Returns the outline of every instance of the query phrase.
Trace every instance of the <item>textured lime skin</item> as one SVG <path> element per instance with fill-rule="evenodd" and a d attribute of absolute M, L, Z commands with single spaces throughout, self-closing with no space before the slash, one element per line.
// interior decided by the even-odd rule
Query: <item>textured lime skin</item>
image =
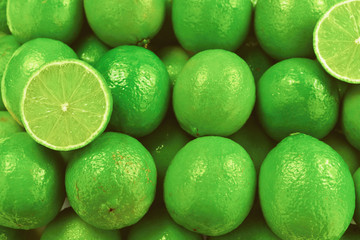
<path fill-rule="evenodd" d="M 243 221 L 249 213 L 253 203 L 255 193 L 256 181 L 256 174 L 255 169 L 250 157 L 244 149 L 240 145 L 229 139 L 221 137 L 208 136 L 196 139 L 190 142 L 178 152 L 172 161 L 167 171 L 164 183 L 164 198 L 167 210 L 175 222 L 190 230 L 210 236 L 217 236 L 228 233 L 238 227 Z"/>
<path fill-rule="evenodd" d="M 184 49 L 194 52 L 197 52 L 209 49 L 223 49 L 231 51 L 236 50 L 244 41 L 248 32 L 250 24 L 252 11 L 252 4 L 250 0 L 236 0 L 230 2 L 226 0 L 213 0 L 209 1 L 199 0 L 173 0 L 172 15 L 172 19 L 175 35 Z"/>
<path fill-rule="evenodd" d="M 322 68 L 316 61 L 302 58 L 295 58 L 282 61 L 269 68 L 261 78 L 258 83 L 258 106 L 258 113 L 261 122 L 269 136 L 276 140 L 280 140 L 292 133 L 296 132 L 300 132 L 311 135 L 314 137 L 321 138 L 327 135 L 335 125 L 337 121 L 339 109 L 339 96 L 336 83 Z"/>
<path fill-rule="evenodd" d="M 135 44 L 142 44 L 142 41 L 146 39 L 150 39 L 158 33 L 163 23 L 165 15 L 165 0 L 140 0 L 142 1 L 124 0 L 120 1 L 116 0 L 106 0 L 102 1 L 94 0 L 85 0 L 84 5 L 87 19 L 91 27 L 97 36 L 104 42 L 110 46 L 115 47 L 120 45 Z"/>
<path fill-rule="evenodd" d="M 38 70 L 46 63 L 53 61 L 73 58 L 77 58 L 76 53 L 68 46 L 60 41 L 43 38 L 39 38 L 30 41 L 24 44 L 15 51 L 8 64 L 5 70 L 1 85 L 1 91 L 4 104 L 7 109 L 17 122 L 21 124 L 20 109 L 20 101 L 25 87 L 32 74 Z"/>
<path fill-rule="evenodd" d="M 271 57 L 279 60 L 296 57 L 311 57 L 314 55 L 312 42 L 313 38 L 313 31 L 317 21 L 330 7 L 343 0 L 329 0 L 325 1 L 321 0 L 290 0 L 286 1 L 280 0 L 261 0 L 257 2 L 255 10 L 255 32 L 261 46 Z"/>
<path fill-rule="evenodd" d="M 98 229 L 88 224 L 81 219 L 71 208 L 67 208 L 58 215 L 46 228 L 41 237 L 41 240 L 89 240 L 121 240 L 120 232 L 116 230 L 104 230 Z"/>
<path fill-rule="evenodd" d="M 193 56 L 186 64 L 179 75 L 174 87 L 173 98 L 173 105 L 176 116 L 182 128 L 190 134 L 194 136 L 214 135 L 227 136 L 233 134 L 241 128 L 249 117 L 252 111 L 255 101 L 255 82 L 247 63 L 235 54 L 224 50 L 207 50 Z"/>
<path fill-rule="evenodd" d="M 342 126 L 345 136 L 349 143 L 359 150 L 360 150 L 360 121 L 359 123 L 360 117 L 360 110 L 359 106 L 360 96 L 360 86 L 356 85 L 351 85 L 348 89 L 344 97 L 343 101 L 342 122 Z"/>
<path fill-rule="evenodd" d="M 360 223 L 360 169 L 357 169 L 354 174 L 353 177 L 354 182 L 355 186 L 356 198 L 356 205 L 354 217 L 355 222 L 358 224 Z"/>
<path fill-rule="evenodd" d="M 107 46 L 99 40 L 96 36 L 92 35 L 90 35 L 81 40 L 81 41 L 78 45 L 75 50 L 80 60 L 82 60 L 88 63 L 93 66 L 97 65 L 96 64 L 105 53 L 109 50 L 108 46 Z"/>
<path fill-rule="evenodd" d="M 348 229 L 347 229 L 345 233 L 341 238 L 341 240 L 356 240 L 360 239 L 360 230 L 358 226 L 354 225 L 351 224 Z"/>
<path fill-rule="evenodd" d="M 7 13 L 7 19 L 9 28 L 12 34 L 14 35 L 18 42 L 23 43 L 36 38 L 50 38 L 62 41 L 68 44 L 75 40 L 79 33 L 80 32 L 83 20 L 83 0 L 48 0 L 44 1 L 32 0 L 8 0 Z"/>
<path fill-rule="evenodd" d="M 0 0 L 0 32 L 9 33 L 11 33 L 10 32 L 7 25 L 6 9 L 7 1 L 9 0 Z"/>
<path fill-rule="evenodd" d="M 19 44 L 12 35 L 2 35 L 4 36 L 0 36 L 0 82 L 1 80 L 6 66 L 15 50 L 20 46 Z M 1 92 L 0 94 L 0 111 L 5 109 L 5 107 L 2 101 Z"/>
<path fill-rule="evenodd" d="M 268 154 L 261 167 L 259 179 L 259 193 L 262 210 L 265 218 L 271 230 L 282 239 L 292 240 L 293 239 L 339 239 L 345 231 L 351 222 L 354 211 L 355 203 L 355 194 L 354 183 L 348 167 L 339 154 L 328 145 L 310 136 L 303 134 L 294 134 L 284 139 Z"/>
<path fill-rule="evenodd" d="M 54 153 L 38 144 L 34 141 L 25 133 L 16 133 L 7 138 L 0 139 L 0 184 L 2 187 L 0 191 L 0 225 L 17 229 L 31 229 L 43 226 L 50 222 L 58 213 L 64 201 L 65 193 L 63 184 L 64 178 L 64 170 L 60 160 L 55 157 Z"/>
<path fill-rule="evenodd" d="M 121 46 L 107 52 L 99 61 L 95 67 L 102 73 L 108 84 L 111 90 L 114 104 L 112 117 L 110 121 L 110 125 L 114 130 L 123 132 L 130 135 L 138 137 L 144 136 L 150 133 L 158 127 L 165 115 L 168 106 L 170 91 L 170 84 L 168 74 L 164 65 L 158 57 L 152 52 L 141 47 L 133 46 Z"/>
<path fill-rule="evenodd" d="M 89 145 L 82 149 L 67 166 L 65 183 L 67 194 L 70 204 L 78 215 L 86 222 L 98 228 L 107 230 L 118 229 L 134 224 L 142 218 L 148 210 L 154 199 L 156 182 L 156 168 L 153 160 L 149 152 L 135 139 L 124 134 L 108 132 L 102 135 Z"/>
<path fill-rule="evenodd" d="M 12 117 L 8 112 L 4 111 L 0 111 L 0 138 L 8 137 L 15 133 L 24 131 L 24 130 Z"/>

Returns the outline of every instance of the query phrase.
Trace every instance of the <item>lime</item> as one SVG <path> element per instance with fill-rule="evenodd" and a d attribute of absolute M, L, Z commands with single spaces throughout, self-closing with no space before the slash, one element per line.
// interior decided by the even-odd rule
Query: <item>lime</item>
<path fill-rule="evenodd" d="M 319 61 L 328 73 L 340 80 L 351 83 L 360 83 L 360 71 L 359 67 L 360 61 L 360 32 L 359 28 L 360 18 L 359 12 L 360 6 L 360 0 L 351 0 L 349 1 L 344 1 L 334 6 L 321 17 L 316 26 L 314 32 L 314 50 Z"/>
<path fill-rule="evenodd" d="M 97 228 L 109 230 L 114 229 L 119 229 L 134 224 L 140 220 L 148 210 L 154 199 L 156 184 L 156 168 L 153 160 L 150 154 L 140 142 L 133 138 L 124 134 L 119 133 L 107 132 L 102 135 L 89 145 L 78 152 L 67 166 L 65 183 L 67 194 L 70 204 L 78 215 L 86 222 Z"/>
<path fill-rule="evenodd" d="M 9 33 L 11 33 L 10 32 L 7 25 L 6 9 L 7 1 L 9 0 L 0 0 L 0 32 Z"/>
<path fill-rule="evenodd" d="M 98 62 L 96 67 L 105 78 L 113 96 L 114 104 L 114 109 L 110 123 L 111 128 L 117 131 L 120 131 L 133 136 L 140 137 L 149 134 L 159 126 L 166 113 L 168 106 L 170 91 L 170 84 L 168 74 L 164 64 L 161 61 L 154 53 L 141 47 L 133 46 L 121 46 L 107 52 Z"/>
<path fill-rule="evenodd" d="M 349 87 L 349 84 L 345 82 L 337 80 L 336 82 L 338 86 L 338 88 L 340 99 L 342 99 L 344 97 L 345 93 L 346 92 L 348 87 Z"/>
<path fill-rule="evenodd" d="M 167 210 L 175 222 L 181 225 L 189 230 L 210 236 L 217 236 L 225 234 L 237 228 L 243 221 L 249 213 L 253 203 L 255 193 L 256 181 L 256 174 L 254 166 L 249 155 L 240 145 L 229 139 L 221 137 L 210 136 L 208 137 L 200 137 L 190 142 L 178 152 L 172 161 L 166 173 L 164 184 L 164 198 Z"/>
<path fill-rule="evenodd" d="M 358 226 L 354 225 L 350 225 L 349 227 L 343 236 L 342 236 L 340 240 L 356 240 L 360 239 L 360 230 Z"/>
<path fill-rule="evenodd" d="M 343 100 L 342 121 L 342 126 L 345 136 L 349 143 L 359 150 L 360 150 L 360 121 L 359 123 L 360 117 L 360 86 L 355 85 L 351 85 L 348 89 L 345 95 Z"/>
<path fill-rule="evenodd" d="M 249 117 L 253 109 L 255 101 L 255 83 L 251 71 L 245 61 L 235 54 L 225 50 L 207 50 L 199 53 L 192 57 L 185 65 L 178 77 L 174 87 L 173 100 L 173 105 L 176 116 L 182 128 L 190 134 L 194 136 L 214 135 L 227 136 L 233 134 L 241 128 Z"/>
<path fill-rule="evenodd" d="M 360 169 L 357 169 L 353 176 L 354 184 L 355 184 L 356 200 L 356 205 L 354 217 L 355 222 L 358 224 L 360 223 L 360 211 L 359 213 L 360 207 Z"/>
<path fill-rule="evenodd" d="M 93 66 L 97 65 L 96 64 L 99 60 L 109 49 L 105 44 L 100 41 L 97 37 L 93 35 L 89 35 L 82 39 L 81 40 L 76 47 L 76 52 L 79 58 L 80 59 L 88 63 Z"/>
<path fill-rule="evenodd" d="M 348 227 L 353 217 L 355 205 L 355 194 L 354 183 L 348 167 L 339 154 L 328 145 L 310 136 L 303 134 L 294 134 L 282 140 L 268 155 L 261 166 L 259 178 L 259 193 L 262 210 L 267 223 L 274 233 L 282 239 L 339 239 Z"/>
<path fill-rule="evenodd" d="M 41 237 L 41 240 L 121 240 L 120 232 L 116 230 L 104 230 L 98 229 L 88 224 L 81 219 L 71 208 L 67 208 L 60 213 L 46 228 Z"/>
<path fill-rule="evenodd" d="M 266 131 L 273 139 L 280 140 L 292 133 L 296 132 L 300 132 L 308 134 L 318 138 L 325 137 L 333 128 L 337 122 L 339 109 L 339 95 L 336 83 L 322 68 L 320 64 L 313 60 L 301 58 L 295 58 L 282 61 L 269 68 L 261 78 L 258 83 L 258 113 L 260 120 Z"/>
<path fill-rule="evenodd" d="M 20 103 L 24 89 L 29 80 L 31 75 L 39 69 L 43 65 L 51 61 L 73 58 L 77 58 L 76 53 L 68 46 L 60 41 L 42 38 L 38 39 L 32 40 L 24 44 L 15 51 L 8 64 L 5 70 L 2 82 L 1 89 L 4 105 L 17 122 L 21 124 L 20 107 Z"/>
<path fill-rule="evenodd" d="M 54 153 L 38 144 L 34 141 L 25 133 L 15 133 L 9 137 L 0 139 L 0 185 L 2 186 L 0 192 L 0 225 L 3 226 L 18 229 L 34 229 L 45 225 L 51 221 L 58 213 L 64 201 L 65 194 L 63 183 L 64 179 L 64 169 L 60 161 Z"/>
<path fill-rule="evenodd" d="M 67 151 L 80 148 L 88 144 L 104 131 L 110 119 L 112 108 L 112 99 L 111 94 L 102 75 L 88 64 L 82 61 L 73 59 L 75 60 L 65 60 L 53 62 L 46 64 L 31 77 L 24 90 L 21 102 L 21 110 L 22 122 L 27 132 L 39 143 L 51 149 L 62 151 Z"/>
<path fill-rule="evenodd" d="M 0 138 L 8 137 L 15 133 L 19 132 L 24 131 L 22 127 L 14 120 L 8 112 L 4 111 L 0 111 Z"/>
<path fill-rule="evenodd" d="M 62 41 L 68 44 L 75 40 L 80 31 L 83 20 L 83 0 L 45 0 L 41 1 L 35 0 L 29 0 L 25 1 L 21 0 L 7 0 L 7 21 L 11 32 L 20 43 L 24 43 L 32 39 L 39 38 L 50 38 Z"/>

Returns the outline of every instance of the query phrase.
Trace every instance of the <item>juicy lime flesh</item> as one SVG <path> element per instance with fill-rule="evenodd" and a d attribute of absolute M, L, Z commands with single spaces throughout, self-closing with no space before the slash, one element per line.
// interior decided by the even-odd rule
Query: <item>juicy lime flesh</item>
<path fill-rule="evenodd" d="M 328 11 L 319 22 L 315 30 L 315 51 L 319 60 L 324 67 L 330 74 L 339 79 L 347 82 L 360 83 L 360 14 L 360 1 L 349 1 L 338 4 Z"/>
<path fill-rule="evenodd" d="M 110 116 L 110 104 L 111 100 L 110 95 L 100 75 L 81 62 L 74 61 L 72 62 L 63 62 L 50 64 L 40 70 L 30 81 L 25 90 L 22 103 L 23 122 L 27 130 L 37 141 L 50 148 L 57 150 L 72 150 L 84 146 L 103 131 Z"/>

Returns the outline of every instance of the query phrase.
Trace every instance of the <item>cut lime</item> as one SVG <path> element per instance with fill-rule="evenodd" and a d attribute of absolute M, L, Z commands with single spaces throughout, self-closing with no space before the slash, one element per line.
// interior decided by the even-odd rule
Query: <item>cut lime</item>
<path fill-rule="evenodd" d="M 360 83 L 360 4 L 360 0 L 350 0 L 335 5 L 327 12 L 322 17 L 317 24 L 314 31 L 314 50 L 319 61 L 328 73 L 340 80 L 350 83 Z"/>
<path fill-rule="evenodd" d="M 112 100 L 111 93 L 107 86 L 105 81 L 100 73 L 88 64 L 79 60 L 64 60 L 46 64 L 31 77 L 24 90 L 21 102 L 21 115 L 23 124 L 27 132 L 39 143 L 51 149 L 62 151 L 67 151 L 80 148 L 88 144 L 104 131 L 109 121 L 112 110 Z"/>

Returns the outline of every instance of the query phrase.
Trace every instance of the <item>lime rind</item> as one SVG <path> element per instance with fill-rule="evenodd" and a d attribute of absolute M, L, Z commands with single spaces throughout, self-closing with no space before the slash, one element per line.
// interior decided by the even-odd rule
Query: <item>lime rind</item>
<path fill-rule="evenodd" d="M 85 146 L 91 142 L 104 131 L 109 122 L 112 111 L 112 96 L 110 90 L 101 74 L 88 64 L 82 61 L 73 59 L 52 62 L 43 66 L 32 75 L 23 92 L 21 103 L 21 120 L 26 130 L 33 139 L 40 144 L 57 151 L 68 151 L 80 148 Z M 81 77 L 82 79 L 76 83 L 76 81 L 65 81 L 73 91 L 65 91 L 63 85 L 59 85 L 65 82 L 61 80 L 66 78 L 69 73 L 59 70 L 67 65 L 72 65 L 74 68 L 85 69 L 78 72 L 71 72 L 71 80 Z M 49 89 L 45 84 L 41 87 L 36 86 L 40 82 L 44 83 L 40 80 L 47 70 L 53 79 L 50 83 L 54 85 Z M 97 96 L 101 97 L 104 101 L 104 111 L 99 113 L 94 110 L 89 102 L 93 101 L 96 106 Z M 66 112 L 68 107 L 72 112 L 68 117 L 63 117 L 58 113 Z M 97 122 L 100 123 L 94 128 L 89 129 L 85 123 L 90 123 Z M 54 71 L 48 70 L 54 67 L 58 69 L 56 72 L 57 77 L 54 77 Z M 94 85 L 99 84 L 100 88 L 96 91 L 92 91 Z M 58 84 L 62 89 L 58 91 L 52 91 Z M 37 118 L 31 118 L 31 113 L 38 114 Z M 35 93 L 31 84 L 35 83 Z M 45 130 L 49 134 L 44 138 Z M 88 76 L 93 76 L 91 82 Z M 89 132 L 84 135 L 84 129 Z M 31 124 L 35 121 L 38 125 Z M 84 84 L 84 79 L 88 80 Z M 82 85 L 87 88 L 81 88 Z M 30 120 L 28 115 L 30 112 Z M 34 91 L 32 96 L 31 91 Z M 78 90 L 87 89 L 83 91 Z M 83 92 L 86 94 L 79 94 Z M 72 128 L 69 128 L 71 124 Z"/>
<path fill-rule="evenodd" d="M 314 50 L 318 60 L 327 72 L 334 77 L 345 82 L 350 83 L 359 84 L 360 82 L 360 57 L 360 0 L 348 0 L 337 4 L 330 8 L 320 19 L 316 25 L 314 31 Z M 331 49 L 331 51 L 325 51 L 322 49 Z M 340 16 L 341 22 L 336 16 Z"/>

